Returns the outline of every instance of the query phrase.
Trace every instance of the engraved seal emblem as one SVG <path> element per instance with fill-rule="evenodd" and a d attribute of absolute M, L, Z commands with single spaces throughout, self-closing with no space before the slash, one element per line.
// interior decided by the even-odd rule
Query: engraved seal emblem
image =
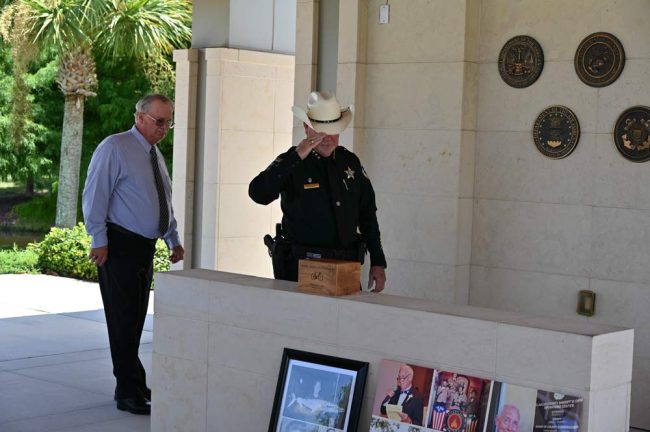
<path fill-rule="evenodd" d="M 624 111 L 619 117 L 616 123 L 614 131 L 614 139 L 616 147 L 623 156 L 627 159 L 636 162 L 645 162 L 650 160 L 650 108 L 645 106 L 635 106 Z"/>
<path fill-rule="evenodd" d="M 603 32 L 597 32 L 586 37 L 580 44 L 577 49 L 574 61 L 576 73 L 581 80 L 586 84 L 593 87 L 605 87 L 615 82 L 622 72 L 625 62 L 625 53 L 622 45 L 618 39 L 612 34 Z"/>
<path fill-rule="evenodd" d="M 523 88 L 532 85 L 539 77 L 542 71 L 544 63 L 544 58 L 542 49 L 538 42 L 532 37 L 524 35 L 520 35 L 514 37 L 507 41 L 501 50 L 498 60 L 498 66 L 499 72 L 503 80 L 509 85 L 516 88 Z"/>
<path fill-rule="evenodd" d="M 560 159 L 566 157 L 574 150 L 578 143 L 580 135 L 580 129 L 578 120 L 574 113 L 567 107 L 558 105 L 548 107 L 541 112 L 534 123 L 533 132 L 533 138 L 536 146 L 541 153 L 548 157 L 555 159 Z"/>
<path fill-rule="evenodd" d="M 459 432 L 465 428 L 465 418 L 462 411 L 459 409 L 453 409 L 448 412 L 447 417 L 445 422 L 446 424 L 446 430 L 450 432 Z"/>

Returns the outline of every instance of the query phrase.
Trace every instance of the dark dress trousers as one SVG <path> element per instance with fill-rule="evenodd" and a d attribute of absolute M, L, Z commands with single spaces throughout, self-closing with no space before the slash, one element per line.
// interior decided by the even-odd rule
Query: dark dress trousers
<path fill-rule="evenodd" d="M 138 355 L 138 350 L 146 316 L 153 273 L 153 261 L 156 239 L 148 239 L 116 225 L 107 224 L 107 232 L 110 257 L 103 266 L 97 268 L 108 330 L 113 369 L 116 380 L 115 398 L 120 399 L 143 396 L 146 390 L 146 373 Z"/>

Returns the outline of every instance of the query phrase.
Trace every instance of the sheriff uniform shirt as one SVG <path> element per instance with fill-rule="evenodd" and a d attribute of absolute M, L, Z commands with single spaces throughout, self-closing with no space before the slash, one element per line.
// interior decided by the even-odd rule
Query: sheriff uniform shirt
<path fill-rule="evenodd" d="M 313 151 L 302 161 L 294 147 L 277 157 L 268 168 L 253 179 L 249 186 L 249 196 L 257 203 L 267 205 L 280 196 L 281 200 L 283 236 L 288 240 L 303 245 L 332 248 L 348 248 L 353 247 L 358 238 L 358 231 L 367 245 L 372 266 L 386 267 L 386 262 L 381 243 L 380 232 L 376 216 L 376 207 L 374 190 L 357 156 L 343 147 L 338 146 L 330 157 L 324 158 Z"/>

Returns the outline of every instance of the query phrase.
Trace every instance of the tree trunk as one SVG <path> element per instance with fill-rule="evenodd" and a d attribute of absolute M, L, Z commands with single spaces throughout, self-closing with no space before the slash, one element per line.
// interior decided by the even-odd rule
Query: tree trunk
<path fill-rule="evenodd" d="M 55 225 L 59 227 L 74 227 L 77 221 L 77 208 L 79 189 L 79 175 L 82 145 L 83 117 L 85 97 L 78 95 L 66 95 L 65 99 L 61 146 L 60 169 L 59 173 L 56 218 Z"/>
<path fill-rule="evenodd" d="M 26 183 L 25 192 L 27 196 L 32 197 L 34 196 L 35 187 L 35 183 L 33 174 L 30 174 L 26 181 Z"/>

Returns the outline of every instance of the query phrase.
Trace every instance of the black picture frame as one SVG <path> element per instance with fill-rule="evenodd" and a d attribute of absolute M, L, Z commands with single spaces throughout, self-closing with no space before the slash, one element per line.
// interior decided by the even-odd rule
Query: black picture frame
<path fill-rule="evenodd" d="M 356 432 L 358 424 L 369 363 L 309 352 L 285 348 L 283 354 L 268 432 Z"/>

